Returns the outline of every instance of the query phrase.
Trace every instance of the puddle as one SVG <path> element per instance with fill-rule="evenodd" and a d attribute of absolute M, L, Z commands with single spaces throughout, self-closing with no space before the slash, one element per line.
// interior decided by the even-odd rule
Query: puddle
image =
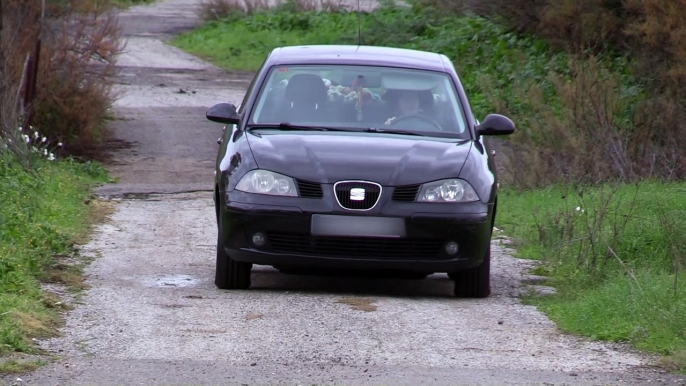
<path fill-rule="evenodd" d="M 169 288 L 190 287 L 195 287 L 200 281 L 189 275 L 167 275 L 165 276 L 158 276 L 144 279 L 145 285 L 149 287 Z"/>

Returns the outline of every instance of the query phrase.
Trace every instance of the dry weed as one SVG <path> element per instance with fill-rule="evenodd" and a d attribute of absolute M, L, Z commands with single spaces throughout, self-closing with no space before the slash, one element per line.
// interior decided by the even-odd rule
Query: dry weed
<path fill-rule="evenodd" d="M 28 115 L 32 116 L 31 124 L 50 140 L 46 145 L 51 147 L 62 141 L 65 145 L 63 151 L 76 153 L 103 140 L 103 121 L 115 96 L 110 92 L 115 74 L 115 61 L 123 46 L 120 41 L 120 32 L 116 12 L 107 1 L 89 0 L 71 0 L 63 2 L 48 2 L 44 20 L 41 16 L 40 2 L 9 0 L 2 3 L 3 22 L 1 31 L 0 80 L 0 137 L 12 140 L 6 142 L 17 145 L 12 149 L 20 161 L 28 162 L 28 152 L 19 145 L 17 128 Z M 28 55 L 35 52 L 37 46 L 41 49 L 38 58 L 38 71 L 35 90 L 35 98 L 23 99 L 27 82 L 32 76 L 24 70 Z"/>

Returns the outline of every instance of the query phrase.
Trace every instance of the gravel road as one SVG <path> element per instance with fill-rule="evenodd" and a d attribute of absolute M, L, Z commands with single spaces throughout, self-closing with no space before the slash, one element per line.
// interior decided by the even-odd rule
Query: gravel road
<path fill-rule="evenodd" d="M 111 220 L 98 227 L 91 242 L 81 248 L 84 255 L 96 258 L 86 271 L 89 289 L 76 301 L 60 337 L 39 342 L 42 347 L 63 358 L 31 374 L 3 379 L 5 383 L 38 385 L 189 384 L 253 385 L 372 384 L 685 384 L 683 379 L 651 370 L 657 358 L 638 353 L 624 346 L 594 342 L 561 334 L 552 321 L 517 298 L 536 280 L 526 274 L 532 263 L 513 258 L 501 239 L 493 242 L 494 293 L 489 299 L 467 300 L 452 298 L 451 283 L 445 275 L 434 275 L 424 280 L 374 279 L 283 275 L 268 267 L 255 266 L 251 290 L 222 292 L 213 286 L 215 229 L 211 194 L 214 160 L 221 127 L 204 120 L 205 108 L 220 101 L 239 102 L 250 78 L 249 74 L 227 73 L 163 43 L 173 34 L 195 25 L 197 0 L 169 0 L 149 6 L 135 7 L 121 15 L 129 46 L 120 61 L 122 73 L 118 87 L 122 94 L 115 106 L 119 119 L 112 124 L 114 135 L 132 145 L 116 152 L 108 166 L 120 183 L 100 187 L 98 193 L 115 204 Z"/>

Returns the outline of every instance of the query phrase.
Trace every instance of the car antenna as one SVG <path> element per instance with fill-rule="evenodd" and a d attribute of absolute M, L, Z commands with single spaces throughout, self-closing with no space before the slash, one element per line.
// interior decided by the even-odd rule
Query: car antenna
<path fill-rule="evenodd" d="M 361 46 L 362 44 L 361 25 L 361 13 L 360 0 L 357 1 L 358 8 L 357 12 L 358 30 L 358 46 Z"/>

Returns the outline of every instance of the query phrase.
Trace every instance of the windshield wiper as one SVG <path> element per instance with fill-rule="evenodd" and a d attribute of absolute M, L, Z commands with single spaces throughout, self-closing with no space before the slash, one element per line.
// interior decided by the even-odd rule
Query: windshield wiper
<path fill-rule="evenodd" d="M 371 127 L 363 130 L 365 132 L 381 133 L 396 134 L 408 135 L 419 136 L 425 136 L 423 135 L 415 132 L 400 130 L 393 130 Z"/>
<path fill-rule="evenodd" d="M 356 130 L 346 128 L 336 127 L 311 126 L 301 125 L 294 125 L 287 122 L 283 122 L 279 124 L 252 124 L 248 125 L 247 130 L 254 129 L 268 129 L 291 130 L 314 131 L 354 131 Z"/>

